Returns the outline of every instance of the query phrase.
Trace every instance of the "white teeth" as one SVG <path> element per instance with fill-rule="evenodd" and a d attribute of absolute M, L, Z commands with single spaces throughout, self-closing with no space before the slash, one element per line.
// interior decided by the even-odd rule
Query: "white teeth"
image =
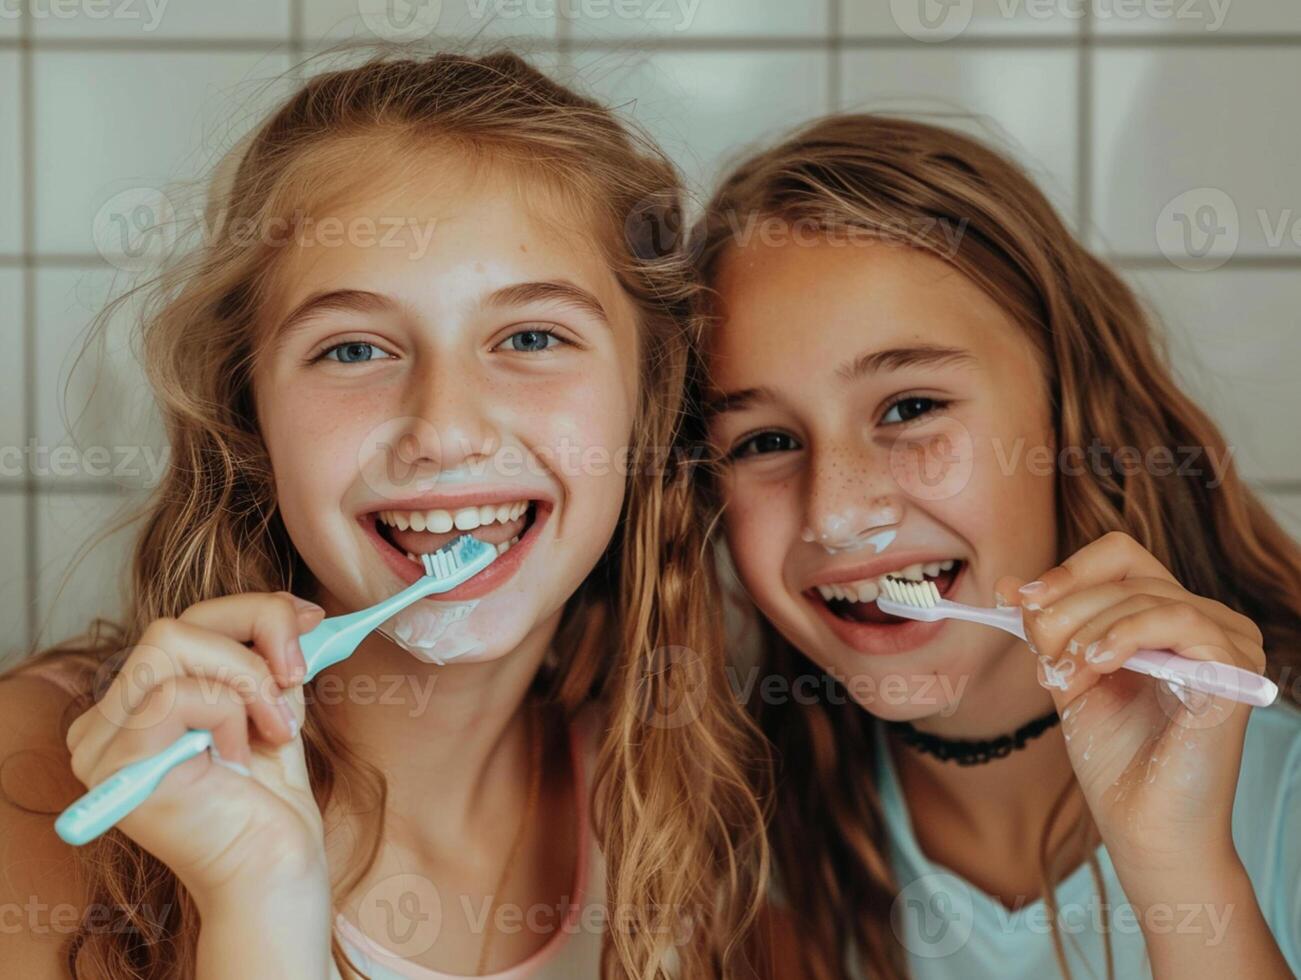
<path fill-rule="evenodd" d="M 509 542 L 502 542 L 497 545 L 497 553 L 499 556 L 505 553 L 511 546 Z"/>
<path fill-rule="evenodd" d="M 526 512 L 530 502 L 525 500 L 511 503 L 491 504 L 461 508 L 453 512 L 441 509 L 422 511 L 407 511 L 385 510 L 379 512 L 378 517 L 381 522 L 399 529 L 445 533 L 453 530 L 470 531 L 482 526 L 497 523 L 508 523 L 517 519 Z"/>
<path fill-rule="evenodd" d="M 906 580 L 917 583 L 926 583 L 926 577 L 934 578 L 942 572 L 951 570 L 957 564 L 957 560 L 950 559 L 939 562 L 916 563 L 871 579 L 817 586 L 817 590 L 825 601 L 838 600 L 852 602 L 873 602 L 880 596 L 888 593 L 885 584 L 888 578 L 899 580 Z"/>

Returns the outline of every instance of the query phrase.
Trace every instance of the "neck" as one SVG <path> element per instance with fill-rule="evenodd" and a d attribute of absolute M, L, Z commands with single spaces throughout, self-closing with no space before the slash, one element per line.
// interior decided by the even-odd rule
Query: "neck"
<path fill-rule="evenodd" d="M 1039 844 L 1054 806 L 1074 778 L 1061 729 L 1055 726 L 1002 758 L 971 766 L 960 766 L 892 742 L 891 749 L 919 838 L 927 837 L 925 823 L 960 825 L 968 840 L 986 842 L 1000 854 L 1022 854 L 1031 867 L 1036 864 Z M 1050 695 L 1038 685 L 1032 660 L 1020 643 L 1011 646 L 992 668 L 972 680 L 958 709 L 947 717 L 933 716 L 912 722 L 918 730 L 950 739 L 985 740 L 1008 734 L 1055 709 Z M 1080 801 L 1068 801 L 1068 821 Z"/>
<path fill-rule="evenodd" d="M 533 631 L 520 646 L 504 656 L 484 662 L 435 666 L 418 660 L 378 634 L 372 634 L 352 656 L 328 669 L 317 679 L 314 710 L 324 712 L 353 749 L 384 772 L 388 785 L 386 837 L 419 850 L 446 850 L 446 842 L 464 838 L 486 812 L 511 812 L 525 795 L 528 758 L 522 705 L 558 626 L 559 614 Z"/>

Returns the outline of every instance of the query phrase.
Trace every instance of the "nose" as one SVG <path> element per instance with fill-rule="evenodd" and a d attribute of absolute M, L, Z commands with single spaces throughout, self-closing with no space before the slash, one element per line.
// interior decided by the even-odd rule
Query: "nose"
<path fill-rule="evenodd" d="M 893 482 L 886 458 L 875 458 L 869 447 L 833 447 L 813 453 L 802 540 L 820 545 L 830 553 L 857 550 L 872 546 L 878 553 L 891 543 L 905 515 L 905 495 Z"/>
<path fill-rule="evenodd" d="M 431 357 L 428 364 L 411 372 L 403 398 L 403 409 L 406 422 L 396 448 L 405 465 L 428 468 L 440 472 L 490 460 L 500 446 L 499 430 L 490 416 L 492 401 L 487 395 L 488 385 L 471 359 Z"/>

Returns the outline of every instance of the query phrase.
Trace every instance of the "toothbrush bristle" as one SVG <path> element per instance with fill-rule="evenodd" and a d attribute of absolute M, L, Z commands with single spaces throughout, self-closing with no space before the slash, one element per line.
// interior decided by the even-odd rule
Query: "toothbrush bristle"
<path fill-rule="evenodd" d="M 920 608 L 934 607 L 941 599 L 937 586 L 931 581 L 914 582 L 885 577 L 884 582 L 884 589 L 888 598 L 895 602 Z"/>
<path fill-rule="evenodd" d="M 469 535 L 463 535 L 433 553 L 424 554 L 419 557 L 427 575 L 441 578 L 450 576 L 475 559 L 490 546 Z"/>

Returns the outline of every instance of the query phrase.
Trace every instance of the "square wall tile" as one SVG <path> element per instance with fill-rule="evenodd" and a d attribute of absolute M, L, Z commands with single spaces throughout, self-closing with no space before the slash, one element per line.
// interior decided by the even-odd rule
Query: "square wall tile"
<path fill-rule="evenodd" d="M 38 599 L 36 630 L 38 643 L 43 646 L 83 633 L 93 618 L 99 615 L 119 622 L 129 590 L 131 549 L 138 531 L 138 522 L 110 532 L 113 525 L 129 516 L 142 503 L 139 496 L 47 493 L 37 501 Z"/>
<path fill-rule="evenodd" d="M 1221 36 L 1249 33 L 1301 33 L 1301 4 L 1276 0 L 1169 0 L 1159 2 L 1131 3 L 1094 0 L 1093 31 L 1099 35 L 1173 35 L 1201 37 L 1211 40 Z"/>
<path fill-rule="evenodd" d="M 24 291 L 22 270 L 15 268 L 0 268 L 0 340 L 8 354 L 0 368 L 0 482 L 20 481 L 25 473 L 25 388 L 27 380 L 24 375 L 25 353 L 27 340 L 24 325 Z"/>
<path fill-rule="evenodd" d="M 462 48 L 467 40 L 490 41 L 513 39 L 554 41 L 558 33 L 557 5 L 564 10 L 564 2 L 551 3 L 534 0 L 443 0 L 439 3 L 422 3 L 411 0 L 306 0 L 304 12 L 304 31 L 309 43 L 316 45 L 341 42 L 376 43 L 389 41 L 435 46 L 443 39 L 460 41 Z"/>
<path fill-rule="evenodd" d="M 22 252 L 23 206 L 22 197 L 21 104 L 22 92 L 19 56 L 15 51 L 0 51 L 0 253 L 16 254 Z"/>
<path fill-rule="evenodd" d="M 1128 277 L 1151 307 L 1157 311 L 1165 327 L 1171 360 L 1186 390 L 1219 424 L 1233 453 L 1234 461 L 1249 480 L 1301 480 L 1301 442 L 1296 435 L 1296 420 L 1301 417 L 1301 387 L 1296 384 L 1296 368 L 1301 362 L 1301 310 L 1297 304 L 1297 274 L 1286 270 L 1217 270 L 1202 273 L 1174 269 L 1133 273 Z"/>
<path fill-rule="evenodd" d="M 153 242 L 192 224 L 201 213 L 202 181 L 223 153 L 259 121 L 286 92 L 288 60 L 284 54 L 160 52 L 146 56 L 124 52 L 39 53 L 35 60 L 37 249 L 46 253 L 102 254 L 125 267 Z"/>
<path fill-rule="evenodd" d="M 796 3 L 785 0 L 568 0 L 561 8 L 573 12 L 568 29 L 580 51 L 584 42 L 626 39 L 632 42 L 649 38 L 664 40 L 697 40 L 711 38 L 824 38 L 830 35 L 829 3 L 824 0 Z"/>
<path fill-rule="evenodd" d="M 662 52 L 638 55 L 588 52 L 575 56 L 573 80 L 577 86 L 645 128 L 678 163 L 697 197 L 708 194 L 726 164 L 775 139 L 802 121 L 827 112 L 829 55 L 815 51 L 754 51 Z"/>
<path fill-rule="evenodd" d="M 82 484 L 99 481 L 124 486 L 154 486 L 161 478 L 166 456 L 162 426 L 133 343 L 138 325 L 139 302 L 129 301 L 99 331 L 92 331 L 92 322 L 109 297 L 129 286 L 124 275 L 114 275 L 112 270 L 57 269 L 42 269 L 37 274 L 36 321 L 36 442 L 49 453 L 38 476 L 56 485 L 63 481 Z"/>
<path fill-rule="evenodd" d="M 946 41 L 994 35 L 1019 36 L 1071 37 L 1081 32 L 1083 23 L 1079 4 L 1065 4 L 1058 0 L 968 0 L 944 3 L 933 0 L 870 0 L 863 2 L 848 1 L 843 4 L 841 17 L 843 34 L 848 37 L 878 37 L 916 40 L 941 45 Z"/>
<path fill-rule="evenodd" d="M 1075 223 L 1077 159 L 1077 56 L 1070 50 L 957 50 L 938 47 L 921 50 L 851 50 L 843 54 L 840 97 L 842 110 L 903 113 L 975 136 L 1012 156 L 1025 166 L 1072 227 Z"/>
<path fill-rule="evenodd" d="M 0 4 L 0 38 L 17 38 L 21 33 L 22 6 L 17 4 Z"/>
<path fill-rule="evenodd" d="M 4 629 L 0 642 L 0 670 L 28 647 L 29 623 L 27 599 L 27 569 L 26 565 L 27 543 L 26 498 L 22 492 L 2 492 L 0 496 L 0 548 L 4 549 L 5 561 L 0 564 L 0 628 Z"/>
<path fill-rule="evenodd" d="M 1297 91 L 1301 89 L 1301 61 L 1294 48 L 1178 48 L 1097 50 L 1093 76 L 1095 127 L 1092 164 L 1094 219 L 1101 246 L 1123 254 L 1164 255 L 1182 268 L 1212 268 L 1236 256 L 1301 257 L 1301 172 L 1295 162 L 1301 155 L 1301 129 L 1293 124 Z"/>
<path fill-rule="evenodd" d="M 33 36 L 38 39 L 113 39 L 139 42 L 231 38 L 288 41 L 290 0 L 223 0 L 219 3 L 190 0 L 113 0 L 102 3 L 60 3 L 31 3 Z"/>

